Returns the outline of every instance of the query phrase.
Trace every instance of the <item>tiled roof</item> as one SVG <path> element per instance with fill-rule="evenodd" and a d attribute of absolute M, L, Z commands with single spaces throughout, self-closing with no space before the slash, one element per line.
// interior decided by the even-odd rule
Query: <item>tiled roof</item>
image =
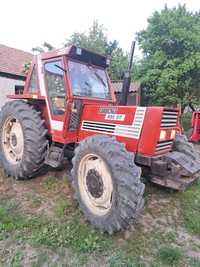
<path fill-rule="evenodd" d="M 114 90 L 116 93 L 120 93 L 122 90 L 123 81 L 112 81 L 112 83 Z M 131 82 L 131 83 L 130 87 L 129 92 L 134 92 L 134 93 L 138 91 L 140 87 L 140 82 L 134 81 L 136 82 Z"/>
<path fill-rule="evenodd" d="M 13 48 L 0 44 L 0 72 L 1 72 L 18 75 L 22 76 L 26 76 L 22 73 L 22 68 L 23 64 L 31 61 L 33 56 L 32 54 L 18 49 Z"/>

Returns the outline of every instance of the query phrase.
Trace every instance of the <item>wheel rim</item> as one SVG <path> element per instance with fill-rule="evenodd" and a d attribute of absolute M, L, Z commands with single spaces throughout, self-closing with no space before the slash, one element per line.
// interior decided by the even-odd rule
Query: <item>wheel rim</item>
<path fill-rule="evenodd" d="M 21 125 L 18 120 L 14 117 L 8 117 L 4 123 L 2 130 L 2 146 L 6 159 L 12 164 L 17 164 L 22 160 L 24 148 L 24 140 L 23 131 Z"/>
<path fill-rule="evenodd" d="M 78 174 L 78 183 L 81 196 L 84 202 L 89 209 L 96 215 L 101 216 L 106 215 L 110 211 L 112 204 L 112 199 L 113 187 L 112 178 L 110 173 L 103 159 L 98 156 L 94 154 L 88 154 L 82 158 L 79 165 Z"/>

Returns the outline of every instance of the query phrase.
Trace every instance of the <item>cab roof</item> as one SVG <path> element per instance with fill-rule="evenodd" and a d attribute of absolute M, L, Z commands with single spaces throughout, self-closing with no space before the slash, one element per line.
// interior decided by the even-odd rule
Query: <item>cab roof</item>
<path fill-rule="evenodd" d="M 46 52 L 41 54 L 40 57 L 43 60 L 45 60 L 53 58 L 60 56 L 66 56 L 69 58 L 73 59 L 86 63 L 98 66 L 105 68 L 109 66 L 109 60 L 106 56 L 96 53 L 93 52 L 83 48 L 77 47 L 79 46 L 72 45 L 72 46 Z"/>

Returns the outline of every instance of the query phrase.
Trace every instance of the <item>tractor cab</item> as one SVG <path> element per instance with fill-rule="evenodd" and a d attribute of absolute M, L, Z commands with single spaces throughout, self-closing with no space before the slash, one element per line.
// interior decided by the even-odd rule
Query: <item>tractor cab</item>
<path fill-rule="evenodd" d="M 34 56 L 26 82 L 24 89 L 22 94 L 8 96 L 9 98 L 20 99 L 22 98 L 40 104 L 40 109 L 42 108 L 45 119 L 48 129 L 52 132 L 54 141 L 56 141 L 61 139 L 60 133 L 54 131 L 62 131 L 63 129 L 64 122 L 71 121 L 75 117 L 77 117 L 77 113 L 84 104 L 95 104 L 112 105 L 116 103 L 116 100 L 109 77 L 106 70 L 110 62 L 109 58 L 72 45 L 71 47 L 48 52 L 35 56 Z M 68 140 L 67 142 L 75 141 L 72 133 L 71 135 L 73 140 Z M 72 128 L 78 128 L 73 125 Z M 76 119 L 78 125 L 79 120 Z"/>

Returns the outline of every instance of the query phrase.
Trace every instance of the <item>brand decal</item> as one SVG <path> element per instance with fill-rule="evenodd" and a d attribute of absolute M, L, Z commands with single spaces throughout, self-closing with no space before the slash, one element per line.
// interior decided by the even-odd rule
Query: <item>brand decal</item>
<path fill-rule="evenodd" d="M 104 114 L 116 114 L 117 112 L 117 108 L 115 107 L 106 107 L 102 108 L 99 108 L 99 113 Z"/>

